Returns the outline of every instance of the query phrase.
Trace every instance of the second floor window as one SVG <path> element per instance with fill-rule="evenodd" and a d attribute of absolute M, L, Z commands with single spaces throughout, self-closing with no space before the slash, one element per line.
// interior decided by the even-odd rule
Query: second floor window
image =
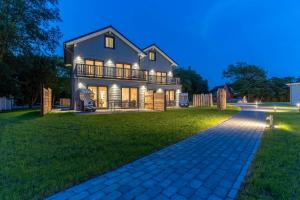
<path fill-rule="evenodd" d="M 111 48 L 111 49 L 115 48 L 115 38 L 111 36 L 105 36 L 105 47 L 107 48 Z"/>
<path fill-rule="evenodd" d="M 155 61 L 156 59 L 156 53 L 154 51 L 150 51 L 149 54 L 149 60 L 151 61 Z"/>

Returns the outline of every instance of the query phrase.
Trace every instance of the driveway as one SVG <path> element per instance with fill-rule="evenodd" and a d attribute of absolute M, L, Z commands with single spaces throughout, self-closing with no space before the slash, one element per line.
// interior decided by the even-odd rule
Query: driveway
<path fill-rule="evenodd" d="M 89 180 L 83 183 L 56 194 L 47 199 L 147 199 L 234 199 L 245 176 L 250 163 L 253 158 L 258 146 L 265 127 L 265 115 L 263 112 L 249 111 L 242 111 L 239 114 L 217 126 L 202 132 L 191 137 L 129 164 L 115 170 Z"/>

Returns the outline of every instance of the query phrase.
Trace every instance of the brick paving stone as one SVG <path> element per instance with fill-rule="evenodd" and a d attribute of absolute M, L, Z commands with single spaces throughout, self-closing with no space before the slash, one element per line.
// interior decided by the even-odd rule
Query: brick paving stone
<path fill-rule="evenodd" d="M 166 199 L 227 199 L 231 200 L 235 198 L 246 173 L 259 145 L 260 139 L 264 131 L 265 115 L 263 112 L 248 111 L 242 111 L 231 119 L 224 122 L 217 126 L 202 132 L 138 160 L 112 171 L 92 179 L 49 197 L 48 200 L 75 199 Z"/>

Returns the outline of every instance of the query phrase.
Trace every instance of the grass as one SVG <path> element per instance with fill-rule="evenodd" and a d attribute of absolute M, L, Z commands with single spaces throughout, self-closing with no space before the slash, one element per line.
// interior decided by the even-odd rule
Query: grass
<path fill-rule="evenodd" d="M 240 192 L 238 199 L 246 200 L 263 199 L 300 199 L 300 122 L 300 113 L 294 112 L 283 112 L 274 114 L 275 123 L 278 127 L 272 130 L 267 130 L 264 134 L 260 148 L 252 165 L 248 172 L 248 176 Z"/>
<path fill-rule="evenodd" d="M 221 113 L 214 108 L 190 108 L 172 110 L 162 113 L 124 113 L 105 115 L 85 115 L 77 116 L 71 113 L 57 114 L 49 114 L 44 117 L 40 117 L 38 111 L 20 111 L 0 114 L 0 199 L 40 199 L 78 183 L 134 160 L 152 152 L 190 136 L 200 131 L 213 126 L 229 118 L 237 112 L 238 108 L 231 108 Z"/>

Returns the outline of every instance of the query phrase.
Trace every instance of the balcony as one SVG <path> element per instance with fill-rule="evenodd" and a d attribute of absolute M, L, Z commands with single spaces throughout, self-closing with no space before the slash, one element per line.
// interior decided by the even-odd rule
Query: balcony
<path fill-rule="evenodd" d="M 80 64 L 76 64 L 76 72 L 77 77 L 82 77 L 101 78 L 116 79 L 129 80 L 133 80 L 146 81 L 151 84 L 156 84 L 169 85 L 180 84 L 180 79 L 178 78 L 165 76 L 147 75 L 150 73 L 146 70 L 132 69 L 119 68 L 113 67 L 98 66 L 94 65 Z"/>

